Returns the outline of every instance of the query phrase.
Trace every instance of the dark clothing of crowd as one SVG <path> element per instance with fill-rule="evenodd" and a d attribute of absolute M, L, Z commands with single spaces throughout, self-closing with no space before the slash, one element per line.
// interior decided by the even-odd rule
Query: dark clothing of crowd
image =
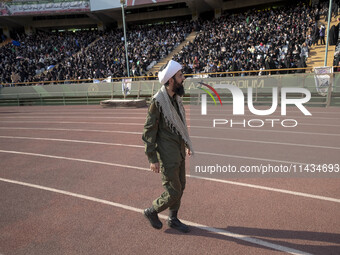
<path fill-rule="evenodd" d="M 254 10 L 250 11 L 245 14 L 237 14 L 227 15 L 215 20 L 205 22 L 202 26 L 202 32 L 198 34 L 193 43 L 189 43 L 180 53 L 174 56 L 174 60 L 178 61 L 184 65 L 184 71 L 187 73 L 203 73 L 226 72 L 289 68 L 306 67 L 305 60 L 306 56 L 301 54 L 302 49 L 307 41 L 307 31 L 314 25 L 317 12 L 317 8 L 313 8 L 305 5 L 301 5 L 293 7 L 259 12 Z M 278 71 L 278 73 L 285 73 L 288 71 Z"/>
<path fill-rule="evenodd" d="M 263 70 L 305 67 L 309 49 L 316 37 L 322 35 L 317 25 L 317 20 L 319 16 L 319 9 L 302 4 L 293 6 L 263 11 L 251 10 L 245 13 L 237 14 L 228 14 L 211 21 L 178 21 L 174 23 L 159 25 L 150 25 L 128 27 L 127 35 L 129 67 L 129 76 L 143 76 L 149 74 L 148 70 L 161 59 L 170 54 L 186 37 L 191 31 L 199 31 L 194 41 L 186 45 L 173 59 L 183 64 L 184 73 L 201 73 L 232 72 L 261 70 L 260 74 L 253 71 L 250 75 L 272 74 Z M 0 79 L 1 83 L 95 79 L 100 79 L 110 77 L 128 77 L 126 61 L 124 37 L 122 28 L 103 32 L 94 31 L 70 33 L 51 33 L 39 32 L 33 35 L 19 35 L 16 42 L 0 48 Z M 279 70 L 274 73 L 285 73 L 289 72 Z"/>
<path fill-rule="evenodd" d="M 0 48 L 0 83 L 7 83 L 14 82 L 11 76 L 16 77 L 15 82 L 29 82 L 42 80 L 42 73 L 50 68 L 57 65 L 70 57 L 82 48 L 87 46 L 96 39 L 97 35 L 95 32 L 63 33 L 57 34 L 37 32 L 36 34 L 24 36 L 25 35 L 18 35 L 18 41 L 15 41 Z M 60 76 L 58 77 L 62 79 L 66 77 Z"/>
<path fill-rule="evenodd" d="M 101 33 L 95 32 L 53 34 L 39 33 L 19 39 L 20 46 L 9 44 L 4 47 L 0 48 L 1 67 L 0 78 L 1 83 L 20 82 L 45 81 L 74 80 L 113 77 L 128 77 L 126 65 L 124 35 L 122 29 L 118 29 Z M 191 32 L 192 28 L 190 21 L 180 21 L 174 24 L 151 26 L 138 26 L 129 28 L 127 35 L 129 66 L 129 71 L 131 76 L 136 76 L 147 75 L 147 71 L 162 58 L 171 53 L 187 36 Z M 15 81 L 12 79 L 13 74 L 17 75 Z"/>

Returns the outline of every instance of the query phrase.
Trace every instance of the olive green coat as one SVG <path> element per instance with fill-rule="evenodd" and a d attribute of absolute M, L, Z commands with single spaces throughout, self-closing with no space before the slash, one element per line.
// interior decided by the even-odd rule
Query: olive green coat
<path fill-rule="evenodd" d="M 166 122 L 162 113 L 156 105 L 156 101 L 153 101 L 150 106 L 148 112 L 145 124 L 142 138 L 145 145 L 145 152 L 150 163 L 160 163 L 160 167 L 162 178 L 162 184 L 165 190 L 163 194 L 153 202 L 153 206 L 158 213 L 168 208 L 171 210 L 178 210 L 180 206 L 180 202 L 186 182 L 185 177 L 185 144 L 180 135 L 167 126 Z M 176 99 L 169 96 L 171 102 L 180 116 L 179 108 Z"/>

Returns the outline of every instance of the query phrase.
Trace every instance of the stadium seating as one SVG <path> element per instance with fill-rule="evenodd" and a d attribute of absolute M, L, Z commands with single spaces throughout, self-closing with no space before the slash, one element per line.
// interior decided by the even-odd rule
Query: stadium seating
<path fill-rule="evenodd" d="M 226 14 L 217 19 L 202 21 L 178 21 L 174 23 L 159 25 L 143 25 L 129 27 L 127 35 L 128 44 L 129 72 L 131 76 L 140 76 L 147 75 L 149 70 L 161 59 L 169 55 L 195 28 L 199 27 L 199 32 L 193 42 L 186 45 L 172 58 L 184 64 L 184 73 L 207 73 L 241 71 L 262 70 L 260 73 L 250 73 L 250 75 L 269 74 L 263 70 L 302 67 L 306 67 L 306 59 L 308 55 L 311 39 L 308 34 L 315 26 L 318 9 L 304 4 L 299 4 L 282 8 L 259 11 L 255 8 L 243 13 Z M 124 77 L 128 75 L 126 64 L 124 38 L 122 28 L 103 32 L 93 31 L 84 32 L 52 33 L 39 32 L 33 35 L 19 35 L 12 42 L 0 48 L 0 83 L 15 83 L 45 81 L 63 81 L 93 79 L 112 77 Z M 274 73 L 287 73 L 293 71 L 279 70 Z"/>

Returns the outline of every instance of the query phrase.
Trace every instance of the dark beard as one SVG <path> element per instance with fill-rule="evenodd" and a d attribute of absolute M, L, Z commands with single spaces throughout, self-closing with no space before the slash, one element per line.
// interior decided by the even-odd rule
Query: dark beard
<path fill-rule="evenodd" d="M 174 85 L 173 91 L 176 95 L 183 96 L 185 93 L 184 87 L 182 82 L 182 84 L 178 83 L 175 79 L 175 87 Z"/>

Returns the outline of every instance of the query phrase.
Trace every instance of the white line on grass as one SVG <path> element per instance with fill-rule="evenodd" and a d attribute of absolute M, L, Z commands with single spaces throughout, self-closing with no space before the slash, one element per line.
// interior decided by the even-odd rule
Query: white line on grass
<path fill-rule="evenodd" d="M 308 193 L 296 192 L 282 189 L 272 188 L 264 186 L 250 184 L 238 182 L 222 180 L 217 179 L 200 177 L 188 175 L 186 175 L 187 177 L 205 180 L 210 181 L 223 183 L 252 188 L 270 191 L 276 192 L 309 198 L 332 202 L 340 203 L 340 199 L 309 194 Z M 83 159 L 66 157 L 41 154 L 25 152 L 14 151 L 0 150 L 0 153 L 4 153 L 13 154 L 33 156 L 67 160 L 74 161 L 104 165 L 111 166 L 134 169 L 146 171 L 150 171 L 149 168 L 138 167 L 134 166 L 105 162 Z"/>
<path fill-rule="evenodd" d="M 186 220 L 183 220 L 184 223 L 197 228 L 216 234 L 225 236 L 244 241 L 250 243 L 269 248 L 279 251 L 285 252 L 291 254 L 308 255 L 309 253 L 287 247 L 285 246 L 279 245 L 248 236 L 234 233 L 221 229 L 211 227 L 197 223 Z M 107 205 L 113 206 L 118 208 L 127 210 L 138 213 L 143 213 L 142 209 L 118 203 L 106 200 L 84 195 L 67 191 L 34 184 L 13 180 L 2 178 L 0 178 L 0 181 L 4 182 L 23 186 L 56 193 L 86 200 Z M 163 219 L 167 219 L 167 215 L 159 214 L 159 217 Z"/>

